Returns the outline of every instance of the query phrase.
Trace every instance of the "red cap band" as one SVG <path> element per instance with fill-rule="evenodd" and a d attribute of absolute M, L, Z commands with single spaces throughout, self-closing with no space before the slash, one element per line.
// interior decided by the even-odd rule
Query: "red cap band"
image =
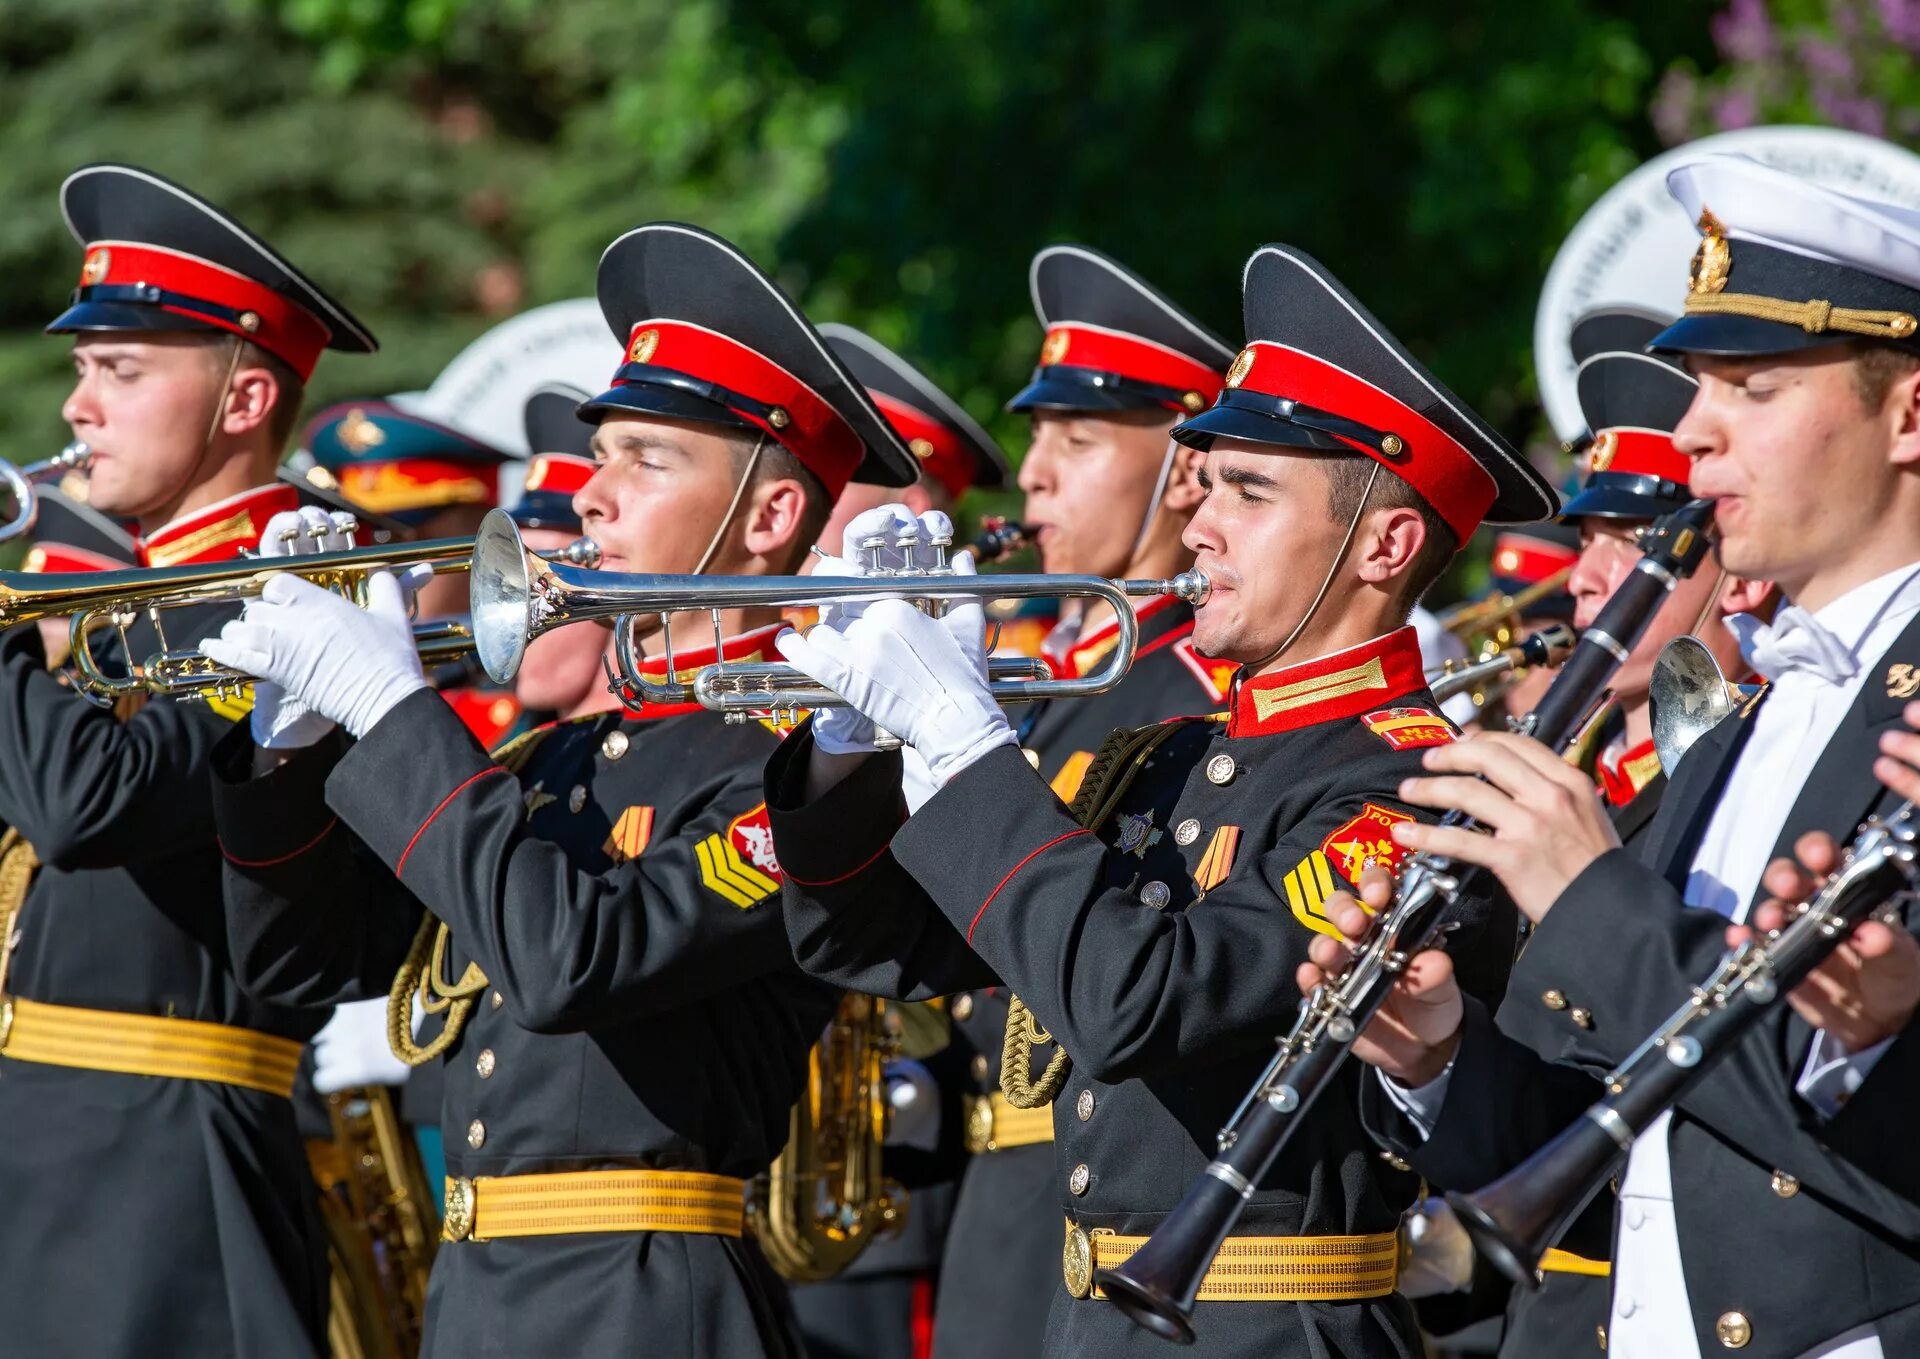
<path fill-rule="evenodd" d="M 951 427 L 913 406 L 869 388 L 869 394 L 882 413 L 921 464 L 922 471 L 942 484 L 950 495 L 957 498 L 973 484 L 975 470 L 975 460 Z"/>
<path fill-rule="evenodd" d="M 1498 497 L 1496 483 L 1462 443 L 1415 409 L 1354 374 L 1302 351 L 1268 341 L 1250 342 L 1235 362 L 1233 387 L 1290 400 L 1344 417 L 1398 438 L 1398 450 L 1391 453 L 1355 440 L 1351 447 L 1370 456 L 1417 490 L 1464 543 Z"/>
<path fill-rule="evenodd" d="M 540 492 L 570 496 L 578 492 L 594 474 L 598 465 L 591 459 L 563 453 L 536 453 L 529 461 L 523 488 L 526 492 Z"/>
<path fill-rule="evenodd" d="M 177 296 L 159 309 L 211 325 L 252 341 L 293 368 L 304 382 L 309 379 L 332 334 L 323 321 L 288 297 L 263 284 L 208 261 L 162 247 L 117 241 L 100 241 L 88 245 L 79 283 L 81 289 L 104 285 L 127 286 L 150 285 Z M 177 298 L 198 299 L 237 314 L 237 318 L 197 311 Z"/>
<path fill-rule="evenodd" d="M 1064 366 L 1112 373 L 1139 382 L 1172 389 L 1183 396 L 1163 403 L 1173 410 L 1194 413 L 1214 401 L 1225 382 L 1225 374 L 1164 345 L 1130 334 L 1077 323 L 1062 323 L 1049 328 L 1039 357 L 1039 367 Z"/>
<path fill-rule="evenodd" d="M 1588 452 L 1588 474 L 1609 473 L 1652 477 L 1687 487 L 1690 479 L 1691 459 L 1675 447 L 1670 433 L 1631 427 L 1616 427 L 1597 432 Z"/>
<path fill-rule="evenodd" d="M 828 401 L 772 360 L 731 338 L 690 323 L 668 320 L 645 320 L 632 327 L 624 363 L 665 367 L 723 387 L 771 409 L 767 415 L 744 409 L 729 408 L 776 440 L 822 482 L 829 495 L 837 498 L 864 457 L 864 443 L 851 425 Z M 615 386 L 626 385 L 616 375 Z"/>
<path fill-rule="evenodd" d="M 1491 563 L 1491 571 L 1498 577 L 1533 584 L 1543 581 L 1572 566 L 1578 561 L 1579 553 L 1576 549 L 1518 533 L 1503 533 L 1496 538 Z"/>

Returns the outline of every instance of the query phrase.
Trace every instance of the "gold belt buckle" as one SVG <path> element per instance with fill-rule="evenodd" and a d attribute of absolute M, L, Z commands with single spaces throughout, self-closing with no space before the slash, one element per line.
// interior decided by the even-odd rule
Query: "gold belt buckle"
<path fill-rule="evenodd" d="M 966 1135 L 966 1145 L 969 1153 L 978 1155 L 993 1150 L 995 1146 L 993 1138 L 995 1123 L 995 1117 L 990 1096 L 977 1096 L 969 1108 Z"/>
<path fill-rule="evenodd" d="M 1077 1225 L 1068 1226 L 1062 1257 L 1063 1283 L 1070 1296 L 1076 1299 L 1085 1299 L 1091 1295 L 1094 1266 L 1091 1241 L 1087 1232 Z"/>
<path fill-rule="evenodd" d="M 476 1200 L 474 1181 L 467 1177 L 449 1177 L 446 1183 L 444 1206 L 442 1241 L 455 1242 L 471 1239 L 475 1220 Z"/>

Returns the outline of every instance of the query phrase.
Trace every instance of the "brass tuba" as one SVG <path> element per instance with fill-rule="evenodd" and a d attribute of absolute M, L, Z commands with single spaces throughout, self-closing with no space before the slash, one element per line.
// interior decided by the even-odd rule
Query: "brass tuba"
<path fill-rule="evenodd" d="M 849 991 L 810 1054 L 807 1083 L 790 1116 L 788 1142 L 766 1173 L 755 1181 L 749 1196 L 749 1219 L 763 1253 L 777 1273 L 794 1282 L 818 1281 L 838 1275 L 877 1237 L 897 1231 L 905 1220 L 905 1192 L 882 1175 L 882 1153 L 890 1115 L 883 1069 L 899 1047 L 888 1023 L 886 1001 Z"/>

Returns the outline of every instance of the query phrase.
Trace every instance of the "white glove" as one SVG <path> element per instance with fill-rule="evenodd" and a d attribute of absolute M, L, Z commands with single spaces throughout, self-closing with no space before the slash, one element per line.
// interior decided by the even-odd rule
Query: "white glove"
<path fill-rule="evenodd" d="M 314 1087 L 322 1096 L 355 1086 L 374 1085 L 398 1086 L 406 1081 L 410 1068 L 392 1053 L 387 1031 L 388 1002 L 384 997 L 337 1005 L 331 1018 L 311 1040 L 315 1061 Z"/>
<path fill-rule="evenodd" d="M 1403 1220 L 1403 1234 L 1409 1248 L 1399 1277 L 1399 1291 L 1410 1299 L 1464 1291 L 1471 1288 L 1475 1255 L 1471 1240 L 1450 1206 L 1438 1197 L 1425 1200 L 1408 1211 Z"/>
<path fill-rule="evenodd" d="M 218 637 L 202 643 L 202 650 L 214 660 L 281 686 L 289 697 L 346 728 L 356 738 L 363 737 L 398 703 L 427 685 L 414 642 L 406 587 L 388 571 L 374 572 L 368 582 L 368 608 L 360 609 L 347 599 L 291 575 L 274 576 L 240 618 L 229 622 Z"/>
<path fill-rule="evenodd" d="M 254 704 L 249 718 L 254 742 L 262 748 L 292 749 L 312 746 L 333 730 L 335 723 L 286 694 L 278 685 L 257 679 L 253 687 Z M 269 519 L 260 541 L 259 557 L 274 558 L 343 550 L 353 547 L 351 515 L 331 515 L 316 507 L 302 507 L 296 510 L 277 513 Z"/>
<path fill-rule="evenodd" d="M 775 639 L 781 654 L 798 669 L 842 695 L 877 726 L 895 734 L 924 757 L 931 779 L 939 787 L 999 745 L 1017 744 L 1015 735 L 989 692 L 983 659 L 975 659 L 948 629 L 959 626 L 981 627 L 981 609 L 972 602 L 949 611 L 971 616 L 971 624 L 930 617 L 903 600 L 879 600 L 841 631 L 822 626 L 805 636 L 789 631 Z"/>

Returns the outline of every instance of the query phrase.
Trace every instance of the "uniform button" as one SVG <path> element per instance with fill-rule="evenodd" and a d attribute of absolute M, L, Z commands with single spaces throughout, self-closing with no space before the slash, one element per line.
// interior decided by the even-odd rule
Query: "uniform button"
<path fill-rule="evenodd" d="M 1192 844 L 1200 836 L 1201 826 L 1197 819 L 1189 818 L 1179 823 L 1175 831 L 1175 840 L 1177 844 L 1184 847 Z"/>
<path fill-rule="evenodd" d="M 1096 1099 L 1092 1089 L 1083 1089 L 1079 1094 L 1076 1101 L 1076 1111 L 1080 1120 L 1085 1122 L 1090 1120 L 1094 1112 L 1096 1104 Z"/>
<path fill-rule="evenodd" d="M 987 1057 L 983 1055 L 975 1055 L 972 1060 L 970 1066 L 972 1075 L 976 1081 L 984 1081 L 988 1078 L 990 1069 Z"/>
<path fill-rule="evenodd" d="M 1623 1219 L 1630 1230 L 1637 1230 L 1644 1225 L 1646 1218 L 1644 1210 L 1637 1205 L 1629 1205 L 1624 1209 Z"/>
<path fill-rule="evenodd" d="M 1571 1010 L 1570 1018 L 1575 1025 L 1583 1030 L 1592 1030 L 1593 1022 L 1591 1012 L 1584 1008 L 1576 1007 Z"/>
<path fill-rule="evenodd" d="M 480 1119 L 476 1119 L 471 1122 L 467 1131 L 467 1141 L 470 1148 L 477 1149 L 483 1147 L 486 1137 L 486 1129 L 484 1124 Z"/>
<path fill-rule="evenodd" d="M 1637 1303 L 1631 1297 L 1623 1297 L 1616 1301 L 1615 1314 L 1623 1319 L 1632 1317 L 1637 1310 Z"/>
<path fill-rule="evenodd" d="M 1721 1315 L 1716 1322 L 1716 1335 L 1722 1345 L 1729 1349 L 1744 1348 L 1752 1339 L 1752 1326 L 1745 1314 L 1738 1311 L 1730 1311 Z"/>
<path fill-rule="evenodd" d="M 1232 756 L 1222 753 L 1211 757 L 1206 764 L 1206 776 L 1213 784 L 1223 786 L 1231 782 L 1237 773 L 1237 766 Z"/>
<path fill-rule="evenodd" d="M 1783 1199 L 1792 1198 L 1800 1192 L 1800 1183 L 1796 1177 L 1786 1172 L 1777 1169 L 1772 1172 L 1771 1187 L 1776 1195 Z"/>
<path fill-rule="evenodd" d="M 628 735 L 623 731 L 616 729 L 605 736 L 601 748 L 602 754 L 608 761 L 617 761 L 627 753 L 630 743 Z"/>
<path fill-rule="evenodd" d="M 1152 880 L 1143 885 L 1140 892 L 1140 900 L 1146 905 L 1157 910 L 1163 909 L 1169 904 L 1171 893 L 1166 883 L 1158 880 Z"/>
<path fill-rule="evenodd" d="M 1601 1351 L 1605 1351 L 1607 1347 L 1607 1338 L 1605 1325 L 1596 1325 L 1596 1336 L 1598 1347 Z"/>
<path fill-rule="evenodd" d="M 1033 768 L 1038 769 L 1041 757 L 1039 751 L 1029 748 L 1023 748 L 1022 753 Z"/>
<path fill-rule="evenodd" d="M 489 1078 L 495 1070 L 496 1060 L 494 1051 L 489 1048 L 480 1051 L 476 1059 L 476 1070 L 479 1077 L 483 1079 Z"/>
<path fill-rule="evenodd" d="M 971 994 L 963 993 L 955 998 L 950 1007 L 952 1016 L 955 1020 L 964 1021 L 970 1018 L 974 1010 L 974 1000 Z"/>
<path fill-rule="evenodd" d="M 570 812 L 577 814 L 583 810 L 587 803 L 588 797 L 587 789 L 581 785 L 575 785 L 569 795 L 568 804 Z"/>
<path fill-rule="evenodd" d="M 503 994 L 496 990 L 491 994 L 490 1001 L 491 1008 L 497 1010 L 503 1005 L 504 999 Z"/>
<path fill-rule="evenodd" d="M 1557 990 L 1549 990 L 1542 994 L 1542 1002 L 1548 1009 L 1557 1011 L 1567 1008 L 1567 1002 L 1563 993 Z"/>
<path fill-rule="evenodd" d="M 1395 1171 L 1406 1173 L 1411 1171 L 1411 1164 L 1391 1151 L 1381 1150 L 1380 1155 L 1381 1159 Z"/>
<path fill-rule="evenodd" d="M 1070 1174 L 1068 1187 L 1075 1196 L 1083 1196 L 1087 1191 L 1090 1184 L 1090 1170 L 1086 1164 L 1082 1163 L 1075 1166 Z"/>

